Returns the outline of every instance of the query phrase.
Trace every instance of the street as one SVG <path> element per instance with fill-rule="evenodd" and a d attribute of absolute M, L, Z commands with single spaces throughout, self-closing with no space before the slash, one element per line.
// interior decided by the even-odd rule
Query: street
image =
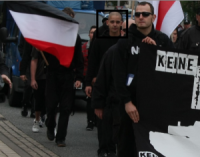
<path fill-rule="evenodd" d="M 93 131 L 86 131 L 87 120 L 86 115 L 85 109 L 86 107 L 86 102 L 85 102 L 81 100 L 76 100 L 75 102 L 76 110 L 75 115 L 71 116 L 70 117 L 68 129 L 68 133 L 66 139 L 66 147 L 61 147 L 63 148 L 57 147 L 57 146 L 54 141 L 52 142 L 47 139 L 46 134 L 46 127 L 41 128 L 40 132 L 38 133 L 33 133 L 32 131 L 33 119 L 28 116 L 26 118 L 21 116 L 21 108 L 14 107 L 10 107 L 7 100 L 6 101 L 5 103 L 0 103 L 0 114 L 4 116 L 4 118 L 11 122 L 14 125 L 28 136 L 36 141 L 59 156 L 64 157 L 81 157 L 85 156 L 89 157 L 93 157 L 97 156 L 98 143 L 97 136 L 97 131 L 96 126 Z"/>

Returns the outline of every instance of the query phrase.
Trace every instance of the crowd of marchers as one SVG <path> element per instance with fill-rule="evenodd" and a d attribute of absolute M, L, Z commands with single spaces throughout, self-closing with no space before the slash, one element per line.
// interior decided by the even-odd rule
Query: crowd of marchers
<path fill-rule="evenodd" d="M 142 2 L 137 5 L 135 12 L 134 20 L 123 21 L 122 15 L 116 11 L 110 12 L 108 18 L 103 18 L 101 27 L 93 26 L 92 25 L 88 33 L 90 40 L 82 45 L 80 36 L 77 33 L 74 55 L 72 62 L 69 68 L 60 65 L 58 59 L 53 55 L 44 52 L 45 60 L 40 51 L 28 43 L 22 38 L 18 49 L 23 53 L 20 71 L 20 77 L 25 83 L 23 103 L 22 111 L 22 115 L 26 115 L 27 109 L 27 104 L 30 100 L 33 91 L 35 102 L 32 108 L 31 116 L 35 118 L 33 123 L 32 130 L 35 133 L 39 132 L 44 122 L 47 128 L 47 138 L 51 141 L 55 140 L 58 147 L 66 147 L 66 140 L 69 117 L 73 108 L 74 102 L 75 89 L 80 87 L 82 82 L 87 98 L 87 123 L 86 130 L 91 131 L 96 125 L 98 134 L 98 144 L 97 157 L 137 157 L 135 139 L 132 124 L 140 122 L 140 114 L 137 109 L 138 105 L 136 99 L 136 82 L 137 78 L 134 78 L 128 89 L 126 86 L 128 71 L 134 68 L 137 73 L 137 60 L 133 63 L 131 60 L 132 55 L 129 55 L 132 47 L 140 47 L 142 42 L 153 45 L 158 45 L 164 48 L 173 48 L 191 50 L 200 52 L 200 6 L 196 12 L 196 23 L 192 27 L 189 20 L 184 20 L 184 29 L 180 30 L 178 26 L 173 32 L 170 39 L 167 35 L 155 29 L 153 23 L 156 18 L 152 4 L 147 2 Z M 12 84 L 8 76 L 7 69 L 4 63 L 0 63 L 0 67 L 1 77 L 4 82 L 9 84 L 11 89 Z M 71 8 L 66 8 L 62 11 L 74 18 L 75 14 Z M 56 124 L 56 116 L 59 116 L 58 122 Z M 57 129 L 55 135 L 55 127 Z"/>

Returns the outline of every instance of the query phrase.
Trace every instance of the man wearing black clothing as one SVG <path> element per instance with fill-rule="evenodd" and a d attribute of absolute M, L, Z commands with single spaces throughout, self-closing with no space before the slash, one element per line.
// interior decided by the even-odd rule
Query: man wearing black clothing
<path fill-rule="evenodd" d="M 169 38 L 164 34 L 158 31 L 154 30 L 153 23 L 156 17 L 154 14 L 154 9 L 151 3 L 146 2 L 142 2 L 137 5 L 135 16 L 135 21 L 136 25 L 131 25 L 129 29 L 128 36 L 128 40 L 119 40 L 117 44 L 118 48 L 114 54 L 114 62 L 113 66 L 114 68 L 113 72 L 114 84 L 117 94 L 124 105 L 120 105 L 120 111 L 122 111 L 121 116 L 122 114 L 121 120 L 119 138 L 118 157 L 136 157 L 137 155 L 135 149 L 134 135 L 132 125 L 133 122 L 136 123 L 140 120 L 139 113 L 136 107 L 138 107 L 137 104 L 136 96 L 137 66 L 139 48 L 142 41 L 146 43 L 164 47 L 173 47 L 173 45 Z M 132 78 L 132 82 L 127 82 L 127 77 Z"/>
<path fill-rule="evenodd" d="M 46 54 L 47 59 L 49 64 L 47 71 L 46 80 L 46 98 L 47 118 L 45 123 L 47 127 L 47 136 L 50 141 L 53 141 L 55 137 L 54 133 L 54 129 L 56 125 L 55 118 L 55 113 L 58 103 L 59 105 L 60 116 L 59 118 L 57 130 L 56 139 L 57 146 L 61 147 L 65 147 L 66 146 L 65 142 L 65 138 L 67 134 L 67 130 L 69 118 L 74 99 L 74 77 L 75 79 L 75 86 L 76 88 L 80 87 L 82 79 L 83 79 L 83 70 L 84 68 L 83 57 L 81 49 L 81 40 L 79 35 L 77 35 L 73 60 L 69 68 L 67 68 L 61 65 L 56 57 L 50 54 Z M 70 8 L 64 8 L 66 9 L 62 10 L 71 16 L 74 17 L 74 13 L 72 9 Z"/>
<path fill-rule="evenodd" d="M 23 36 L 21 36 L 19 48 L 20 51 L 23 51 L 19 53 L 22 54 L 22 59 L 20 65 L 20 77 L 23 82 L 24 80 L 24 88 L 22 104 L 22 110 L 21 112 L 22 116 L 26 117 L 28 113 L 27 105 L 31 103 L 31 110 L 30 117 L 34 118 L 34 103 L 30 102 L 31 100 L 32 93 L 32 89 L 30 85 L 30 63 L 31 59 L 32 45 L 31 45 L 27 42 L 25 40 Z"/>
<path fill-rule="evenodd" d="M 199 7 L 196 12 L 196 21 L 197 21 L 196 25 L 191 27 L 192 28 L 188 28 L 185 32 L 183 32 L 178 42 L 178 44 L 177 48 L 191 50 L 196 51 L 200 51 L 200 7 Z"/>
<path fill-rule="evenodd" d="M 114 61 L 114 54 L 117 50 L 119 45 L 115 44 L 107 50 L 102 59 L 101 64 L 97 77 L 97 79 L 93 87 L 92 100 L 92 104 L 94 104 L 100 108 L 103 108 L 104 110 L 109 112 L 109 114 L 103 114 L 103 119 L 105 118 L 104 115 L 106 115 L 106 121 L 107 125 L 104 126 L 107 131 L 108 136 L 110 136 L 117 145 L 118 143 L 118 137 L 120 125 L 120 119 L 121 115 L 119 109 L 120 104 L 121 106 L 121 102 L 118 95 L 117 95 L 113 80 L 114 80 L 113 76 L 114 66 L 113 67 Z M 126 21 L 124 21 L 122 25 L 123 31 L 121 31 L 121 36 L 124 36 L 126 28 Z M 129 28 L 131 24 L 135 23 L 135 21 L 130 19 L 129 18 L 128 23 Z M 128 139 L 125 140 L 128 142 Z"/>
<path fill-rule="evenodd" d="M 113 45 L 117 42 L 120 36 L 120 28 L 122 23 L 121 18 L 121 14 L 117 12 L 111 12 L 109 16 L 107 23 L 109 30 L 105 31 L 103 35 L 102 34 L 103 39 L 99 38 L 96 38 L 92 46 L 92 48 L 90 56 L 89 55 L 88 69 L 86 77 L 86 89 L 85 89 L 87 96 L 91 97 L 92 86 L 95 82 L 102 58 L 105 52 Z M 103 110 L 104 106 L 98 106 L 98 104 L 92 104 L 92 107 L 95 108 L 95 113 L 99 118 L 97 124 L 98 130 L 98 134 L 99 146 L 98 155 L 99 157 L 108 156 L 116 156 L 115 153 L 116 151 L 115 144 L 112 139 L 112 136 L 110 136 L 106 133 L 111 130 L 106 130 L 107 126 L 106 119 L 107 121 L 106 116 L 110 114 L 109 110 L 104 110 L 104 117 L 102 121 Z M 111 125 L 113 124 L 108 124 Z"/>

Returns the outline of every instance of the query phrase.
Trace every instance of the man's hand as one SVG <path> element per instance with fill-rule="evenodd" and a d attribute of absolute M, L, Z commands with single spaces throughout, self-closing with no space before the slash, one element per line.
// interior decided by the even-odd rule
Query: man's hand
<path fill-rule="evenodd" d="M 139 114 L 136 107 L 134 105 L 131 101 L 125 104 L 125 109 L 130 118 L 136 123 L 139 121 Z"/>
<path fill-rule="evenodd" d="M 11 89 L 12 87 L 12 82 L 11 81 L 6 75 L 2 74 L 1 76 L 4 82 L 8 84 Z"/>
<path fill-rule="evenodd" d="M 81 82 L 77 80 L 75 83 L 75 87 L 77 88 L 81 87 Z"/>
<path fill-rule="evenodd" d="M 38 89 L 38 85 L 36 81 L 37 80 L 31 80 L 31 87 L 36 90 Z"/>
<path fill-rule="evenodd" d="M 92 87 L 90 86 L 86 86 L 85 91 L 87 96 L 90 97 L 91 97 L 92 89 Z"/>
<path fill-rule="evenodd" d="M 27 75 L 20 75 L 21 80 L 24 81 L 28 80 L 26 76 Z"/>
<path fill-rule="evenodd" d="M 96 78 L 97 77 L 93 78 L 92 83 L 92 87 L 96 81 Z"/>
<path fill-rule="evenodd" d="M 103 118 L 103 109 L 95 109 L 95 113 L 98 118 L 101 119 Z"/>
<path fill-rule="evenodd" d="M 147 37 L 143 39 L 142 42 L 153 45 L 156 45 L 156 42 L 152 39 L 153 38 Z"/>

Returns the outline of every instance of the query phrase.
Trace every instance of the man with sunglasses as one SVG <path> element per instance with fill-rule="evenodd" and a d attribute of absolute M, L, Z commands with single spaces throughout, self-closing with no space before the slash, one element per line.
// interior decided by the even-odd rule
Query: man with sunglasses
<path fill-rule="evenodd" d="M 117 44 L 117 48 L 114 54 L 113 73 L 113 79 L 116 91 L 118 96 L 121 100 L 123 105 L 120 106 L 121 116 L 121 121 L 119 134 L 119 138 L 118 157 L 137 157 L 133 128 L 131 123 L 138 123 L 139 119 L 140 119 L 138 109 L 137 111 L 136 91 L 137 69 L 138 58 L 139 48 L 142 42 L 143 42 L 164 47 L 173 47 L 172 43 L 166 34 L 160 32 L 154 29 L 153 23 L 156 17 L 154 13 L 154 9 L 151 3 L 146 2 L 142 2 L 137 5 L 135 13 L 135 21 L 136 25 L 132 24 L 128 31 L 128 39 L 124 40 L 119 40 Z M 133 81 L 127 81 L 132 80 Z"/>
<path fill-rule="evenodd" d="M 197 22 L 195 26 L 191 26 L 193 27 L 187 29 L 186 31 L 182 33 L 178 42 L 178 46 L 177 48 L 185 49 L 190 50 L 196 51 L 200 51 L 200 6 L 196 11 L 196 22 Z"/>

